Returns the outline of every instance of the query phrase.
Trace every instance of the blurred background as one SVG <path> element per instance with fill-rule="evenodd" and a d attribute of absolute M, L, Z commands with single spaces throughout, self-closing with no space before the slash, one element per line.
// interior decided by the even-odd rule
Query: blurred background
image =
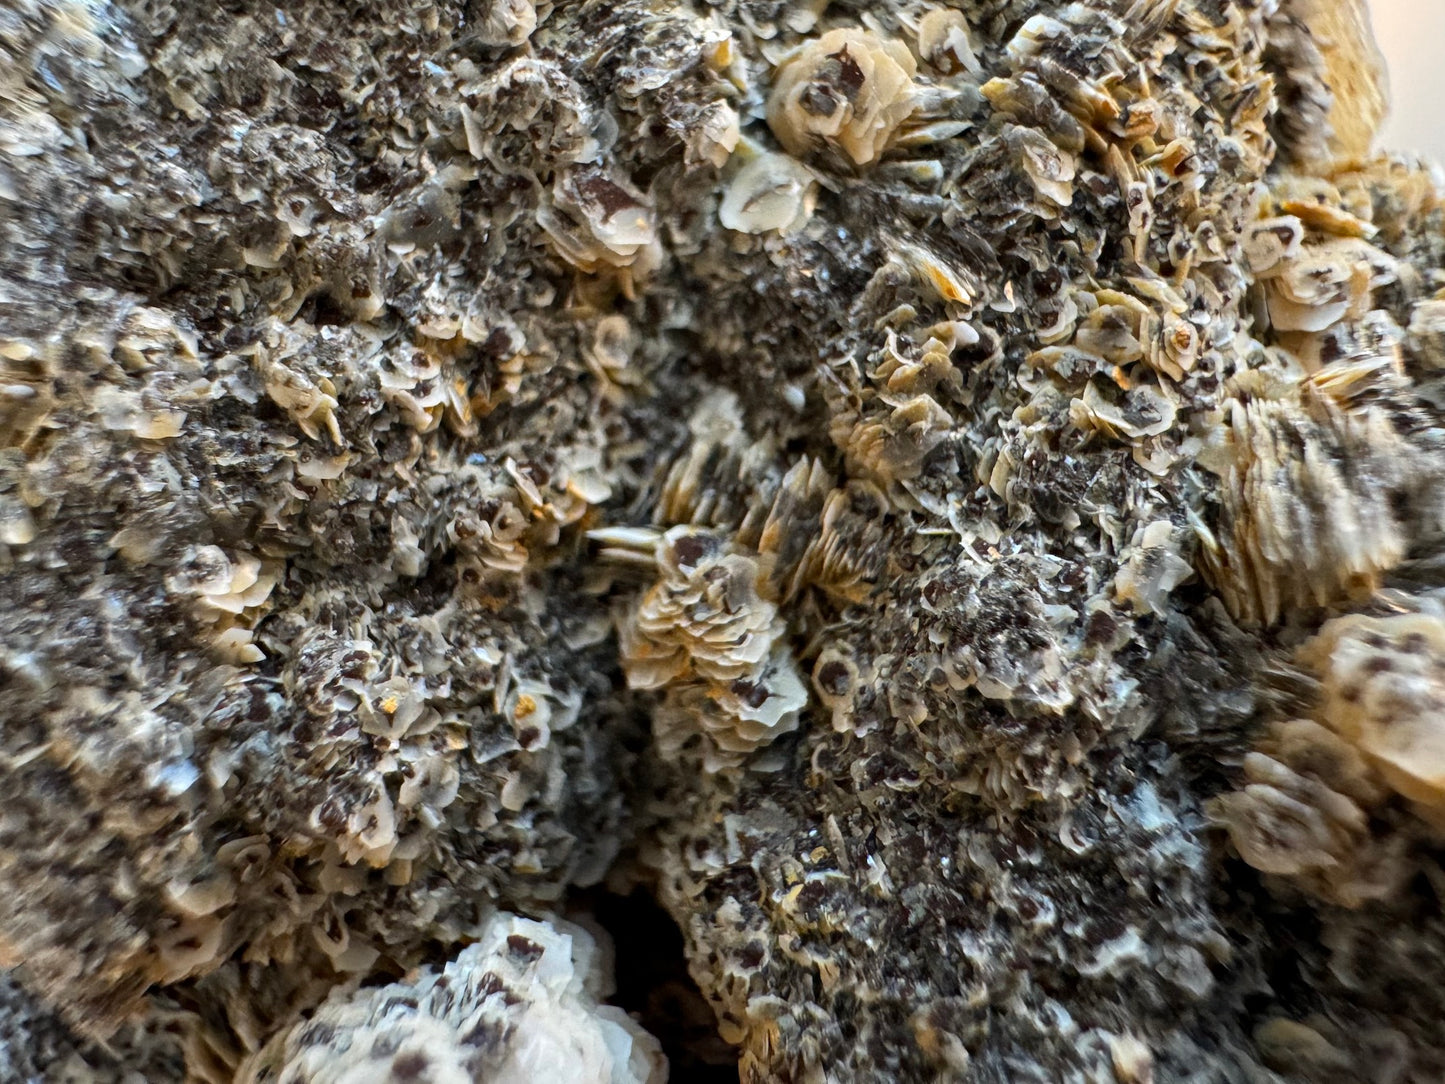
<path fill-rule="evenodd" d="M 1380 139 L 1381 148 L 1421 151 L 1445 165 L 1445 0 L 1370 0 L 1377 38 L 1385 56 L 1389 74 L 1391 109 Z"/>

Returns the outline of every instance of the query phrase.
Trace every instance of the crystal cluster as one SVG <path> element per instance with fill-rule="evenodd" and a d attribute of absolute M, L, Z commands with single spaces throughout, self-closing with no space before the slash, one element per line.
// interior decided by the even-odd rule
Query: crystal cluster
<path fill-rule="evenodd" d="M 607 941 L 573 925 L 595 885 L 652 893 L 682 929 L 689 966 L 748 1082 L 1437 1080 L 1443 1071 L 1445 779 L 1445 184 L 1426 164 L 1371 149 L 1385 95 L 1361 0 L 575 0 L 182 5 L 163 0 L 14 0 L 0 18 L 0 679 L 9 696 L 0 725 L 0 1075 L 75 1081 L 664 1079 L 655 1043 L 606 997 Z"/>
<path fill-rule="evenodd" d="M 499 912 L 483 926 L 478 941 L 464 949 L 438 973 L 433 969 L 386 987 L 337 991 L 305 1022 L 278 1036 L 240 1068 L 236 1084 L 359 1084 L 363 1081 L 433 1084 L 479 1080 L 507 1084 L 568 1080 L 581 1084 L 663 1084 L 667 1067 L 654 1042 L 620 1009 L 596 1004 L 606 991 L 597 948 L 584 929 L 540 923 Z"/>

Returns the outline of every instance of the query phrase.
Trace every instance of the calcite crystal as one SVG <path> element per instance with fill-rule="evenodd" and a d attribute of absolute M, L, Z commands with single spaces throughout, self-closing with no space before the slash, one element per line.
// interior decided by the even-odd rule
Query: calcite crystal
<path fill-rule="evenodd" d="M 560 929 L 500 912 L 485 924 L 478 939 L 442 969 L 379 988 L 334 992 L 309 1020 L 281 1034 L 239 1070 L 236 1084 L 359 1084 L 363 1081 L 404 1081 L 431 1084 L 478 1080 L 507 1084 L 568 1080 L 580 1084 L 663 1084 L 667 1066 L 656 1045 L 621 1009 L 596 1003 L 606 991 L 595 944 L 582 928 Z"/>
<path fill-rule="evenodd" d="M 13 0 L 0 13 L 0 766 L 0 1072 L 25 1080 L 439 1079 L 661 1080 L 661 1055 L 605 994 L 606 946 L 568 924 L 597 885 L 652 893 L 682 928 L 688 964 L 748 1082 L 1435 1081 L 1445 1072 L 1445 798 L 1445 180 L 1423 162 L 1371 148 L 1385 95 L 1361 0 L 709 0 L 378 0 L 375 4 Z"/>

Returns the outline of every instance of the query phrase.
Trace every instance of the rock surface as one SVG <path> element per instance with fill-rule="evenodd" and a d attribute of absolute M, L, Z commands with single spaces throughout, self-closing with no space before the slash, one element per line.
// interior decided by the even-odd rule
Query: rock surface
<path fill-rule="evenodd" d="M 436 1080 L 491 1079 L 511 1051 L 553 1057 L 555 1029 L 652 1048 L 591 983 L 558 917 L 583 887 L 646 885 L 683 929 L 689 964 L 747 1081 L 1427 1081 L 1444 1073 L 1445 820 L 1445 231 L 1438 173 L 1369 148 L 1385 99 L 1358 0 L 955 0 L 955 4 L 469 0 L 270 4 L 16 0 L 0 17 L 0 677 L 0 870 L 0 1060 L 19 1079 L 329 1079 L 353 1044 L 366 1079 L 402 1079 L 387 1036 L 435 1034 Z M 549 986 L 495 941 L 510 922 L 570 975 Z M 486 1020 L 498 1042 L 469 1064 L 461 1018 Z M 645 1080 L 662 1070 L 624 1053 L 598 1080 Z M 518 999 L 501 1011 L 488 972 Z"/>

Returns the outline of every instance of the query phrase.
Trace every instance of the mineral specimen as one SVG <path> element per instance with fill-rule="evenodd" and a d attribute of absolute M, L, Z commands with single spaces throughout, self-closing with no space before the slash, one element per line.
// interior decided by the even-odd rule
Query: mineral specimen
<path fill-rule="evenodd" d="M 423 1084 L 478 1080 L 507 1084 L 568 1080 L 583 1084 L 661 1084 L 667 1074 L 654 1041 L 618 1008 L 597 1006 L 596 998 L 604 992 L 595 945 L 580 927 L 562 933 L 543 923 L 498 913 L 482 929 L 479 941 L 462 950 L 443 970 L 380 988 L 334 993 L 309 1020 L 280 1035 L 239 1071 L 238 1084 L 273 1080 L 280 1084 L 358 1084 L 362 1081 L 412 1081 Z"/>
<path fill-rule="evenodd" d="M 374 3 L 13 0 L 0 13 L 0 768 L 0 1072 L 24 1080 L 661 1080 L 661 1055 L 605 993 L 606 943 L 569 924 L 600 884 L 652 893 L 681 927 L 689 966 L 748 1082 L 1438 1080 L 1445 1071 L 1445 797 L 1445 181 L 1418 160 L 1371 150 L 1385 99 L 1360 0 L 568 0 L 378 0 Z"/>

